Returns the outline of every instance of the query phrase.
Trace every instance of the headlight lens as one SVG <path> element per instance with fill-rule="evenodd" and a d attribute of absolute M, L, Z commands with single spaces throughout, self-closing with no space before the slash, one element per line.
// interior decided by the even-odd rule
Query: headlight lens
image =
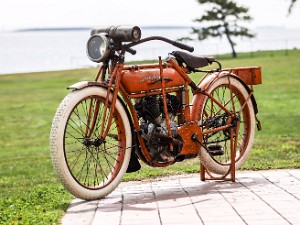
<path fill-rule="evenodd" d="M 109 41 L 105 34 L 94 34 L 96 35 L 91 36 L 88 41 L 87 44 L 87 50 L 86 48 L 88 58 L 92 61 L 95 62 L 103 62 L 109 56 L 110 52 L 109 45 Z"/>

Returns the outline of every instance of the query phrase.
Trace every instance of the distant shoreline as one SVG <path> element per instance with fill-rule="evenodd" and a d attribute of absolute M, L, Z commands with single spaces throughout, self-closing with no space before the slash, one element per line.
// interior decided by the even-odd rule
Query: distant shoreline
<path fill-rule="evenodd" d="M 31 28 L 19 29 L 8 31 L 5 32 L 54 32 L 83 31 L 89 31 L 95 27 L 99 27 L 97 26 L 92 26 L 94 27 L 53 27 L 35 28 Z M 154 25 L 150 25 L 148 26 L 141 26 L 139 27 L 143 30 L 165 30 L 184 29 L 191 29 L 192 26 L 178 26 L 164 25 L 158 26 Z M 276 30 L 278 29 L 283 30 L 281 29 L 288 30 L 300 30 L 300 29 L 296 28 L 288 28 L 280 26 L 258 26 L 260 27 L 250 28 L 253 30 L 258 30 L 269 29 Z M 100 27 L 107 27 L 105 26 L 99 26 Z"/>
<path fill-rule="evenodd" d="M 96 65 L 86 57 L 86 44 L 91 28 L 87 26 L 77 27 L 50 27 L 25 29 L 19 30 L 24 32 L 8 31 L 0 34 L 0 74 L 10 74 L 37 71 L 47 71 L 65 69 L 82 68 Z M 252 30 L 258 35 L 253 39 L 235 39 L 237 46 L 237 52 L 254 52 L 262 50 L 271 50 L 300 49 L 300 29 L 289 29 L 282 27 L 260 27 Z M 134 56 L 126 54 L 126 62 L 135 61 L 157 59 L 157 56 L 166 56 L 171 52 L 177 49 L 173 46 L 155 41 L 137 47 L 138 54 Z M 226 53 L 230 53 L 231 50 L 225 38 L 221 39 L 212 39 L 200 42 L 196 39 L 185 43 L 195 47 L 194 55 L 220 55 Z M 173 40 L 189 35 L 193 29 L 186 26 L 160 26 L 150 25 L 148 26 L 141 26 L 143 37 L 147 37 L 155 35 L 163 36 Z"/>
<path fill-rule="evenodd" d="M 71 67 L 67 68 L 47 69 L 45 69 L 30 71 L 15 72 L 9 73 L 1 73 L 1 70 L 0 73 L 0 78 L 5 76 L 18 75 L 23 75 L 37 73 L 59 72 L 61 71 L 82 70 L 95 69 L 96 72 L 98 67 L 99 69 L 99 64 L 95 64 L 94 66 L 89 65 L 85 66 Z M 279 55 L 286 55 L 286 50 L 257 50 L 259 51 L 251 52 L 240 52 L 238 53 L 239 55 L 238 59 L 244 59 L 248 57 L 249 57 L 253 58 L 253 54 L 258 55 L 257 57 L 262 56 L 266 57 L 266 56 L 270 57 L 274 57 L 274 54 Z M 126 62 L 127 65 L 134 64 L 134 65 L 139 62 L 142 63 L 149 63 L 153 61 L 154 59 L 150 60 L 144 60 L 130 61 Z M 218 58 L 223 60 L 232 59 L 231 57 L 231 53 L 224 53 L 220 55 L 218 55 Z M 288 51 L 299 51 L 299 49 L 288 49 Z"/>
<path fill-rule="evenodd" d="M 13 31 L 16 32 L 33 32 L 50 31 L 83 31 L 90 30 L 94 27 L 56 27 L 50 28 L 44 27 L 46 28 L 36 28 L 18 29 Z M 188 29 L 192 27 L 188 26 L 169 26 L 165 25 L 167 26 L 141 26 L 141 29 Z"/>

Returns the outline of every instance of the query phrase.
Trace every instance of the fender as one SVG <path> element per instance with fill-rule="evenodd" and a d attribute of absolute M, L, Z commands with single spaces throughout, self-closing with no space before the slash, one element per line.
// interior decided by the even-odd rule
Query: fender
<path fill-rule="evenodd" d="M 133 149 L 132 148 L 130 161 L 126 172 L 128 173 L 137 171 L 138 170 L 141 168 L 140 164 L 137 158 L 136 151 L 138 151 L 138 147 L 136 147 L 134 148 L 134 146 L 137 146 L 137 142 L 136 133 L 134 132 L 134 128 L 132 118 L 126 105 L 122 99 L 118 95 L 118 100 L 120 101 L 126 112 L 127 116 L 129 119 L 129 121 L 132 133 L 132 145 Z M 82 89 L 95 86 L 106 89 L 108 88 L 106 84 L 100 82 L 92 81 L 80 81 L 82 82 L 78 82 L 66 88 L 74 91 L 78 91 Z"/>
<path fill-rule="evenodd" d="M 82 81 L 78 82 L 66 88 L 71 90 L 74 91 L 81 90 L 81 89 L 92 86 L 97 86 L 102 87 L 106 89 L 107 89 L 107 85 L 104 84 L 100 82 L 92 81 Z"/>
<path fill-rule="evenodd" d="M 206 77 L 198 86 L 201 90 L 206 90 L 213 82 L 219 78 L 226 76 L 228 76 L 228 75 L 233 78 L 236 79 L 241 82 L 248 92 L 249 94 L 252 92 L 251 90 L 245 82 L 239 77 L 234 74 L 230 73 L 226 71 L 222 71 L 224 72 L 217 72 L 211 75 Z M 199 104 L 203 98 L 201 92 L 201 91 L 195 95 L 194 96 L 192 102 L 193 108 L 192 106 L 191 118 L 194 120 L 198 119 L 197 118 L 197 113 L 198 113 L 200 109 L 199 106 L 202 104 Z M 257 114 L 258 112 L 258 107 L 254 96 L 252 93 L 251 98 L 251 99 L 254 109 L 254 113 Z"/>

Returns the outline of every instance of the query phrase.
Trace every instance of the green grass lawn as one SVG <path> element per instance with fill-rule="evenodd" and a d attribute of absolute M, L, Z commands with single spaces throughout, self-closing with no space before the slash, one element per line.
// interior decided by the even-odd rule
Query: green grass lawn
<path fill-rule="evenodd" d="M 49 135 L 52 118 L 60 102 L 67 93 L 66 87 L 78 81 L 85 80 L 92 80 L 97 72 L 96 68 L 76 70 L 0 76 L 0 190 L 0 224 L 50 224 L 57 223 L 72 198 L 70 194 L 66 192 L 58 181 L 52 167 L 49 152 Z M 256 139 L 251 156 L 243 168 L 253 170 L 279 168 L 300 168 L 300 50 L 294 50 L 287 53 L 283 51 L 250 53 L 240 54 L 238 59 L 231 59 L 226 56 L 220 56 L 220 60 L 225 67 L 258 65 L 262 66 L 263 80 L 263 85 L 255 86 L 255 95 L 259 108 L 258 116 L 262 123 L 263 130 L 256 133 Z M 185 161 L 164 169 L 150 168 L 144 165 L 141 171 L 125 176 L 125 180 L 143 179 L 148 177 L 195 172 L 199 172 L 199 160 L 195 159 Z M 202 76 L 196 73 L 193 78 L 196 82 Z"/>

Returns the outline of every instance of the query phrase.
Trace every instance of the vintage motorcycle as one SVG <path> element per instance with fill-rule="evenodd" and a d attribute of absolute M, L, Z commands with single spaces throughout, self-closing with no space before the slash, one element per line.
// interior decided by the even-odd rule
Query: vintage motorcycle
<path fill-rule="evenodd" d="M 77 197 L 88 200 L 102 198 L 112 192 L 121 181 L 125 173 L 140 170 L 140 160 L 152 167 L 165 167 L 184 160 L 194 158 L 199 156 L 201 164 L 211 173 L 224 175 L 231 169 L 230 165 L 234 164 L 234 169 L 238 169 L 247 159 L 253 144 L 255 125 L 260 129 L 260 123 L 257 117 L 258 110 L 256 101 L 254 97 L 252 85 L 261 83 L 261 67 L 250 67 L 226 69 L 222 69 L 221 64 L 212 57 L 203 57 L 195 56 L 183 51 L 174 51 L 163 61 L 159 56 L 158 63 L 138 65 L 124 65 L 125 52 L 135 54 L 134 46 L 153 40 L 159 40 L 188 51 L 193 52 L 194 48 L 182 43 L 158 36 L 148 37 L 141 40 L 141 29 L 136 26 L 112 26 L 107 28 L 96 28 L 91 31 L 91 36 L 87 43 L 87 54 L 90 60 L 101 64 L 99 71 L 94 81 L 83 81 L 68 87 L 73 91 L 65 97 L 58 108 L 53 120 L 50 138 L 51 157 L 55 169 L 60 180 L 67 190 Z M 202 71 L 204 75 L 197 84 L 187 74 Z M 217 65 L 212 69 L 206 70 L 200 69 L 211 64 Z M 194 96 L 191 102 L 190 94 Z"/>

